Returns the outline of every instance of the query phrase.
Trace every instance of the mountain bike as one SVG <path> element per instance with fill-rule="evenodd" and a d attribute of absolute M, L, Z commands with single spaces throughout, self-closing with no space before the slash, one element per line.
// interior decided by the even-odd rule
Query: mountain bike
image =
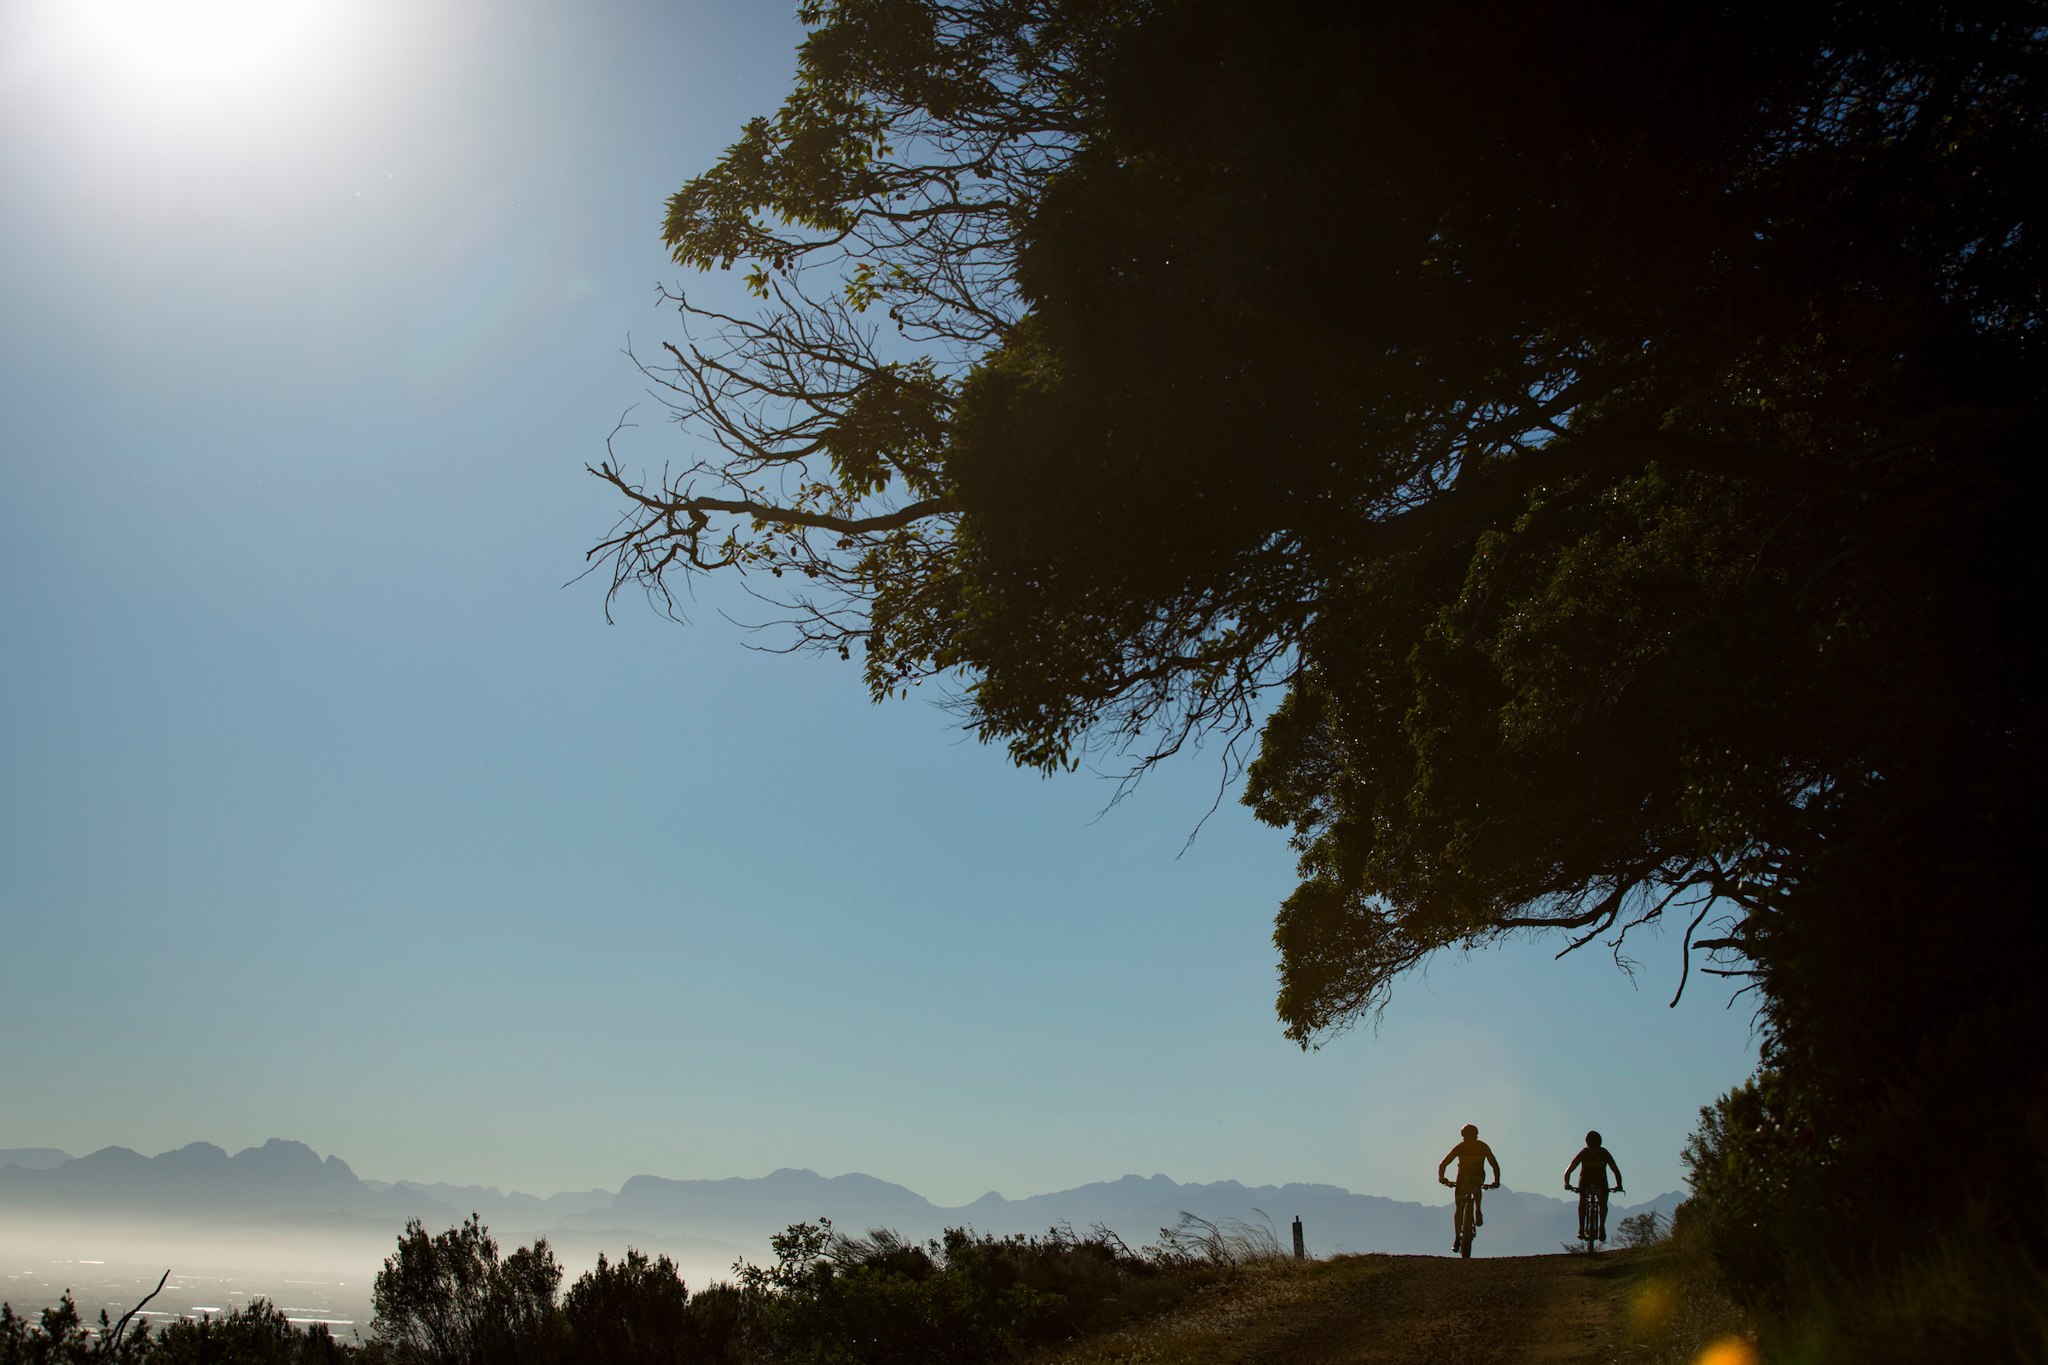
<path fill-rule="evenodd" d="M 1454 1233 L 1454 1248 L 1462 1258 L 1470 1258 L 1479 1219 L 1480 1190 L 1498 1188 L 1498 1182 L 1479 1186 L 1454 1185 L 1450 1180 L 1440 1180 L 1442 1184 L 1455 1189 Z"/>
<path fill-rule="evenodd" d="M 1578 1238 L 1584 1243 L 1585 1251 L 1590 1254 L 1594 1252 L 1596 1243 L 1604 1241 L 1602 1194 L 1608 1192 L 1582 1181 L 1579 1186 L 1565 1185 L 1568 1191 L 1576 1191 L 1579 1195 L 1578 1218 Z M 1618 1185 L 1612 1193 L 1626 1193 Z"/>

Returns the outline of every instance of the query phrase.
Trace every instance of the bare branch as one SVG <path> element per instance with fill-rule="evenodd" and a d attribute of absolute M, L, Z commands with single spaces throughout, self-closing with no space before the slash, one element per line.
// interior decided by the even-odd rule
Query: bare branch
<path fill-rule="evenodd" d="M 109 1356 L 117 1356 L 122 1335 L 129 1322 L 144 1307 L 160 1293 L 167 1282 L 170 1271 L 168 1267 L 160 1279 L 158 1286 L 123 1315 L 117 1324 L 110 1340 L 107 1350 Z"/>
<path fill-rule="evenodd" d="M 1690 953 L 1693 947 L 1692 936 L 1711 909 L 1713 904 L 1712 898 L 1707 898 L 1698 912 L 1686 929 L 1681 951 L 1682 970 L 1680 983 L 1670 1002 L 1668 1007 L 1675 1008 L 1683 994 L 1689 977 L 1690 965 Z"/>

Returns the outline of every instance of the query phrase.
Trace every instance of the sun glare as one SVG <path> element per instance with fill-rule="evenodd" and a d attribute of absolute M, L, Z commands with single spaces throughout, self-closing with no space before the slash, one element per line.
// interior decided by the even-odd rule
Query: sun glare
<path fill-rule="evenodd" d="M 1698 1365 L 1758 1365 L 1759 1357 L 1753 1345 L 1744 1338 L 1730 1337 L 1716 1342 L 1706 1348 L 1699 1358 Z"/>
<path fill-rule="evenodd" d="M 330 0 L 73 0 L 64 9 L 77 39 L 107 65 L 110 76 L 200 98 L 227 97 L 253 90 L 318 60 L 320 41 L 336 6 Z"/>

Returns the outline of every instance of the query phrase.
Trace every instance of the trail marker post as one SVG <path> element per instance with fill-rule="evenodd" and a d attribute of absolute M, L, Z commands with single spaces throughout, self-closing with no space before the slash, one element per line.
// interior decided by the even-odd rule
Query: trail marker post
<path fill-rule="evenodd" d="M 1293 1254 L 1296 1260 L 1305 1260 L 1305 1242 L 1302 1221 L 1298 1215 L 1293 1219 L 1292 1228 Z"/>

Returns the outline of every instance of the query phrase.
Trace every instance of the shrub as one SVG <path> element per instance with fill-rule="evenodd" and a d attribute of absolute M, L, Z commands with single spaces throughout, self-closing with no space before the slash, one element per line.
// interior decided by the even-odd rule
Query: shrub
<path fill-rule="evenodd" d="M 1216 1264 L 1189 1255 L 1135 1254 L 1103 1229 L 1084 1237 L 1056 1228 L 1041 1237 L 996 1237 L 956 1228 L 920 1246 L 878 1229 L 859 1239 L 834 1233 L 827 1219 L 814 1224 L 796 1223 L 774 1239 L 774 1265 L 741 1269 L 741 1289 L 758 1311 L 757 1356 L 786 1365 L 961 1365 L 1005 1361 L 1170 1308 L 1221 1272 Z"/>
<path fill-rule="evenodd" d="M 342 1360 L 350 1351 L 334 1340 L 324 1323 L 300 1329 L 272 1304 L 260 1298 L 219 1318 L 179 1318 L 152 1338 L 145 1332 L 135 1339 L 139 1356 L 151 1365 L 321 1365 Z"/>
<path fill-rule="evenodd" d="M 114 1344 L 115 1326 L 103 1310 L 96 1332 L 84 1327 L 68 1289 L 57 1305 L 44 1309 L 35 1325 L 14 1313 L 10 1305 L 0 1304 L 0 1365 L 81 1365 L 85 1362 L 146 1362 L 150 1365 L 330 1365 L 355 1353 L 334 1340 L 323 1323 L 300 1329 L 262 1297 L 221 1317 L 179 1318 L 153 1337 L 146 1320 L 122 1335 L 117 1349 Z"/>
<path fill-rule="evenodd" d="M 1805 1067 L 1795 1077 L 1769 1069 L 1707 1108 L 1684 1154 L 1695 1197 L 1682 1207 L 1683 1223 L 1704 1237 L 1730 1289 L 1755 1315 L 1765 1348 L 1789 1358 L 1919 1361 L 1930 1358 L 2048 1360 L 2048 1185 L 2048 1073 L 2014 1042 L 2048 1033 L 2048 1003 L 1993 1001 L 1926 1037 L 1911 1064 L 1871 1078 Z"/>
<path fill-rule="evenodd" d="M 500 1260 L 497 1244 L 474 1214 L 463 1225 L 430 1237 L 418 1219 L 410 1220 L 393 1256 L 386 1259 L 373 1284 L 374 1333 L 396 1359 L 409 1365 L 537 1365 L 559 1355 L 559 1315 L 554 1297 L 562 1273 L 545 1238 Z"/>
<path fill-rule="evenodd" d="M 417 1219 L 410 1223 L 372 1288 L 377 1317 L 364 1365 L 720 1365 L 738 1365 L 746 1357 L 754 1310 L 751 1296 L 728 1284 L 690 1295 L 672 1259 L 631 1249 L 616 1263 L 603 1255 L 558 1301 L 556 1292 L 562 1273 L 545 1238 L 500 1258 L 496 1242 L 475 1215 L 461 1226 L 429 1237 Z"/>
<path fill-rule="evenodd" d="M 653 1259 L 630 1247 L 621 1261 L 613 1263 L 600 1253 L 596 1267 L 579 1278 L 565 1296 L 562 1312 L 570 1335 L 572 1358 L 621 1365 L 712 1365 L 737 1360 L 742 1318 L 739 1292 L 723 1284 L 691 1297 L 673 1261 L 664 1254 Z"/>
<path fill-rule="evenodd" d="M 0 1365 L 71 1365 L 93 1359 L 93 1341 L 81 1318 L 68 1288 L 57 1305 L 44 1308 L 34 1323 L 14 1313 L 10 1305 L 0 1304 Z"/>
<path fill-rule="evenodd" d="M 1666 1238 L 1668 1231 L 1659 1215 L 1653 1211 L 1628 1216 L 1620 1220 L 1618 1227 L 1618 1239 L 1621 1246 L 1628 1248 L 1645 1248 L 1656 1244 Z"/>

